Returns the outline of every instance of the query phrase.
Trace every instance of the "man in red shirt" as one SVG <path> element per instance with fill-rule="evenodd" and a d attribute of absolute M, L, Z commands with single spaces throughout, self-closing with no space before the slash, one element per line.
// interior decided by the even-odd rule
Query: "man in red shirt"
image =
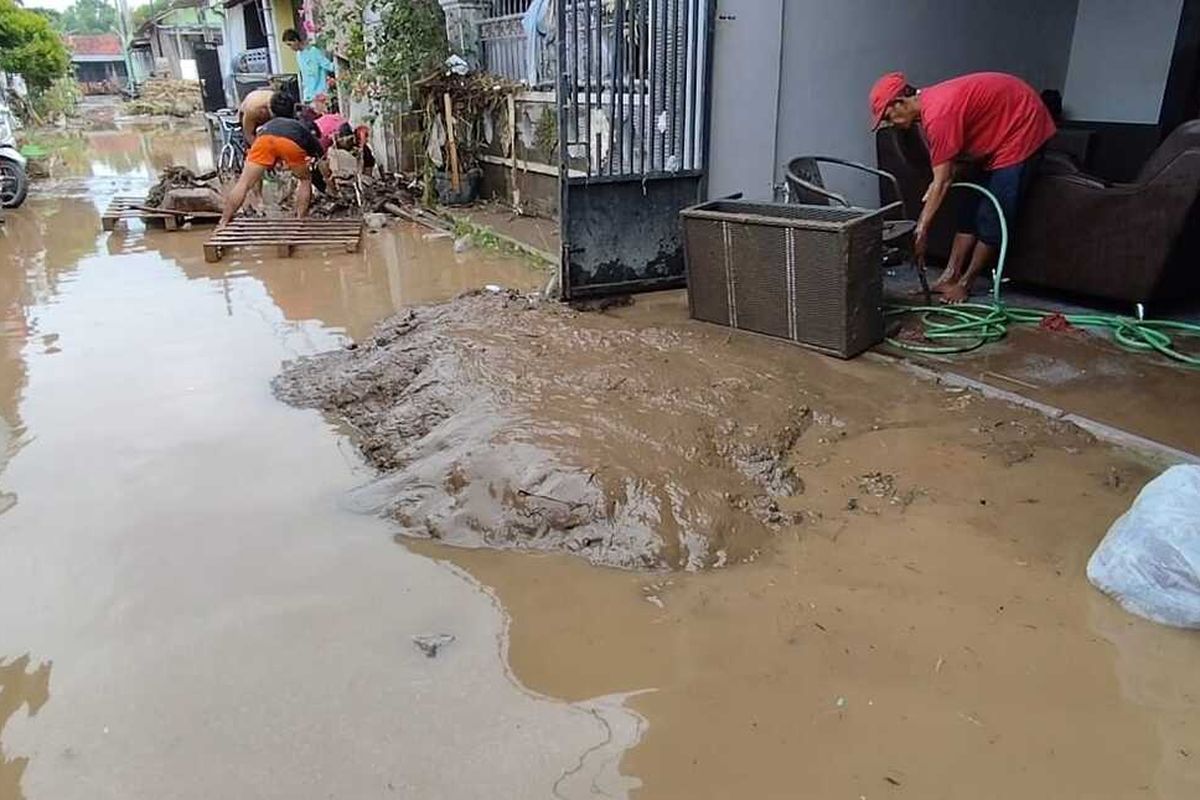
<path fill-rule="evenodd" d="M 916 228 L 914 247 L 918 262 L 923 264 L 929 228 L 953 181 L 953 160 L 963 158 L 979 162 L 985 172 L 981 183 L 998 198 L 1011 232 L 1020 200 L 1035 174 L 1042 146 L 1057 130 L 1048 110 L 1035 90 L 1017 77 L 997 72 L 972 73 L 917 91 L 899 71 L 882 76 L 870 92 L 871 110 L 876 127 L 885 123 L 906 129 L 920 121 L 930 152 L 933 175 Z M 946 269 L 934 286 L 945 302 L 962 302 L 969 296 L 972 279 L 994 260 L 1001 241 L 1000 222 L 992 203 L 973 191 L 960 208 L 959 225 Z"/>

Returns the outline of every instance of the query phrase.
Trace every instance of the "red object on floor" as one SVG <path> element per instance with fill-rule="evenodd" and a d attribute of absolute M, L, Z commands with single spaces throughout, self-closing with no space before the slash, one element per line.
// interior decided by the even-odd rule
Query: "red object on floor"
<path fill-rule="evenodd" d="M 1076 329 L 1062 313 L 1052 313 L 1043 318 L 1039 324 L 1039 328 L 1046 331 L 1059 332 L 1070 332 Z"/>

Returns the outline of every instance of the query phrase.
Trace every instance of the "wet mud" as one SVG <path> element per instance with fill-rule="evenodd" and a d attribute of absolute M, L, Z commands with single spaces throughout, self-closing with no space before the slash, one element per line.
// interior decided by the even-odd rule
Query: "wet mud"
<path fill-rule="evenodd" d="M 279 397 L 298 406 L 320 408 L 349 426 L 367 461 L 386 475 L 361 496 L 396 520 L 407 535 L 459 545 L 574 552 L 595 564 L 625 568 L 695 570 L 753 561 L 781 530 L 830 513 L 862 510 L 877 500 L 905 507 L 925 494 L 915 470 L 903 482 L 865 462 L 841 509 L 825 509 L 821 498 L 806 497 L 806 476 L 822 464 L 828 444 L 848 435 L 841 409 L 852 410 L 835 385 L 807 380 L 795 357 L 771 358 L 772 345 L 732 352 L 718 329 L 585 312 L 517 293 L 481 292 L 443 304 L 403 311 L 345 349 L 291 363 L 273 385 Z M 1038 446 L 1076 449 L 1094 444 L 1090 434 L 1027 412 L 979 422 L 969 432 L 980 452 L 1007 467 L 1031 460 Z M 963 393 L 944 400 L 947 413 L 968 412 L 974 397 Z"/>
<path fill-rule="evenodd" d="M 460 545 L 568 551 L 597 564 L 622 568 L 694 570 L 753 560 L 781 526 L 797 522 L 799 514 L 782 509 L 780 500 L 804 494 L 804 480 L 786 460 L 801 437 L 820 435 L 822 414 L 810 405 L 802 381 L 777 371 L 705 356 L 706 337 L 662 326 L 630 327 L 602 314 L 586 313 L 520 294 L 481 292 L 443 304 L 404 311 L 349 348 L 290 364 L 274 385 L 279 397 L 296 405 L 325 409 L 350 426 L 367 461 L 387 474 L 373 490 L 406 534 Z"/>

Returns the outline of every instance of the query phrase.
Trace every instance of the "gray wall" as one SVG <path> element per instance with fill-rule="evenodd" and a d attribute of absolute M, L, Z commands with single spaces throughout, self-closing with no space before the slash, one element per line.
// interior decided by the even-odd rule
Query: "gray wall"
<path fill-rule="evenodd" d="M 1064 111 L 1069 118 L 1093 121 L 1157 124 L 1184 0 L 1080 0 L 1064 95 Z"/>
<path fill-rule="evenodd" d="M 781 36 L 784 0 L 718 0 L 713 43 L 714 56 L 709 155 L 709 197 L 719 197 L 743 191 L 749 196 L 770 196 L 774 173 L 773 159 L 780 88 Z"/>
<path fill-rule="evenodd" d="M 757 71 L 769 61 L 774 29 L 761 28 L 759 41 L 747 35 L 726 35 L 726 44 L 741 44 L 741 56 L 731 47 L 721 48 L 723 31 L 742 22 L 743 7 L 760 3 L 718 0 L 718 14 L 737 14 L 737 23 L 717 21 L 710 194 L 714 196 L 743 188 L 752 197 L 770 197 L 771 189 L 760 180 L 765 173 L 781 180 L 780 164 L 796 154 L 830 154 L 874 164 L 874 138 L 870 131 L 866 93 L 881 73 L 899 68 L 918 87 L 970 71 L 997 70 L 1018 74 L 1037 88 L 1064 88 L 1079 0 L 784 0 L 779 106 L 775 115 L 775 147 L 762 146 L 761 127 L 771 124 L 770 114 L 759 110 L 748 116 L 746 110 L 758 108 L 746 99 L 767 90 L 772 75 Z M 865 204 L 878 201 L 870 180 L 831 180 L 832 184 Z M 739 159 L 736 166 L 722 162 L 727 159 Z"/>

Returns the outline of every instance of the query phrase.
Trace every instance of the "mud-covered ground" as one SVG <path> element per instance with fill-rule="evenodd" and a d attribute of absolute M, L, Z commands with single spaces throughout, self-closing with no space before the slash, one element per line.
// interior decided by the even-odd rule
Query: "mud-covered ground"
<path fill-rule="evenodd" d="M 729 354 L 725 332 L 704 326 L 638 324 L 513 293 L 482 292 L 401 313 L 381 323 L 371 336 L 342 350 L 290 363 L 274 384 L 278 396 L 294 405 L 324 409 L 351 427 L 366 458 L 385 476 L 364 495 L 400 523 L 405 534 L 462 545 L 570 551 L 598 564 L 628 568 L 693 570 L 753 560 L 781 527 L 885 504 L 901 509 L 925 495 L 918 475 L 898 476 L 863 465 L 837 509 L 806 495 L 805 473 L 828 461 L 827 444 L 847 434 L 835 386 L 809 381 L 792 360 L 776 358 L 774 349 Z M 1069 448 L 1091 442 L 1087 433 L 1016 411 L 1013 418 L 976 428 L 979 448 L 1009 466 L 1030 459 L 1038 442 Z M 948 413 L 967 408 L 970 397 L 950 397 Z"/>

